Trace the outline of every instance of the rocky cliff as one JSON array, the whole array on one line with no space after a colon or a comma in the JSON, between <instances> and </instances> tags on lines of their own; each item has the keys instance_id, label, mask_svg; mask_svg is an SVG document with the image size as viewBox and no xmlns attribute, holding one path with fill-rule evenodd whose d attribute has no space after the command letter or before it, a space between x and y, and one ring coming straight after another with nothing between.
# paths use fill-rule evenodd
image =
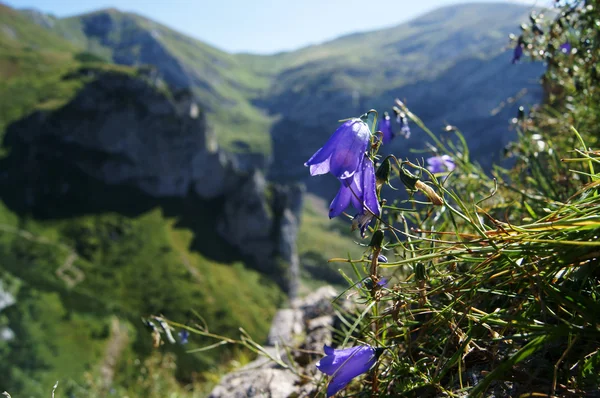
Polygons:
<instances>
[{"instance_id":1,"label":"rocky cliff","mask_svg":"<svg viewBox=\"0 0 600 398\"><path fill-rule=\"evenodd\" d=\"M108 185L124 185L137 188L149 196L158 198L194 196L199 207L208 202L217 203L216 225L205 225L206 229L215 231L261 271L273 277L293 294L296 282L290 284L290 276L297 275L298 262L295 244L302 199L302 187L269 184L260 170L245 171L241 169L234 158L220 150L202 111L189 92L184 89L172 95L161 81L130 73L83 66L76 72L78 79L83 74L88 82L71 101L55 110L39 110L8 127L4 145L10 147L13 167L5 179L20 178L24 183L23 202L33 207L50 191L55 196L65 195L72 186L69 174L61 173L52 177L44 173L58 161Z\"/></svg>"},{"instance_id":2,"label":"rocky cliff","mask_svg":"<svg viewBox=\"0 0 600 398\"><path fill-rule=\"evenodd\" d=\"M293 300L291 308L279 310L276 314L264 350L272 358L278 359L279 363L262 356L244 367L224 376L208 397L213 398L234 398L257 397L287 398L294 397L315 397L324 386L316 383L318 376L315 364L319 358L325 344L331 345L333 341L333 325L340 320L336 316L332 302L338 294L332 286L325 286L313 292L302 300Z\"/></svg>"}]
</instances>

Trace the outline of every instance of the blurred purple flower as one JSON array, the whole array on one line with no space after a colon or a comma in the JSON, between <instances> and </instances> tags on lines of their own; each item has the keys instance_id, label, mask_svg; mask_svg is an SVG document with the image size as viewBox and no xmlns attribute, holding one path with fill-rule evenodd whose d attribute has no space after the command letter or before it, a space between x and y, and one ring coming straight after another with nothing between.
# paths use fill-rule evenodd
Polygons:
<instances>
[{"instance_id":1,"label":"blurred purple flower","mask_svg":"<svg viewBox=\"0 0 600 398\"><path fill-rule=\"evenodd\" d=\"M357 284L358 289L363 287L370 290L373 286L371 277L368 277L363 280L363 282ZM384 277L381 277L377 283L380 287L386 287L388 283L388 278Z\"/></svg>"},{"instance_id":2,"label":"blurred purple flower","mask_svg":"<svg viewBox=\"0 0 600 398\"><path fill-rule=\"evenodd\" d=\"M519 41L514 49L513 53L513 57L512 62L514 64L518 62L522 56L523 54L523 45L520 39Z\"/></svg>"},{"instance_id":3,"label":"blurred purple flower","mask_svg":"<svg viewBox=\"0 0 600 398\"><path fill-rule=\"evenodd\" d=\"M358 213L354 220L360 219L359 225L361 229L362 236L373 216L379 216L381 212L380 205L377 198L376 187L376 182L373 163L368 157L363 155L363 159L358 169L350 179L340 180L341 186L336 196L330 204L329 218L339 216L351 203Z\"/></svg>"},{"instance_id":4,"label":"blurred purple flower","mask_svg":"<svg viewBox=\"0 0 600 398\"><path fill-rule=\"evenodd\" d=\"M568 41L561 44L559 48L562 53L566 54L570 54L572 49L572 47L571 45Z\"/></svg>"},{"instance_id":5,"label":"blurred purple flower","mask_svg":"<svg viewBox=\"0 0 600 398\"><path fill-rule=\"evenodd\" d=\"M411 133L411 131L407 121L404 117L400 132L404 137L404 138L408 139L410 137Z\"/></svg>"},{"instance_id":6,"label":"blurred purple flower","mask_svg":"<svg viewBox=\"0 0 600 398\"><path fill-rule=\"evenodd\" d=\"M400 134L406 139L410 138L411 133L410 128L408 123L408 119L405 113L395 108L396 116L396 122L401 125L400 126Z\"/></svg>"},{"instance_id":7,"label":"blurred purple flower","mask_svg":"<svg viewBox=\"0 0 600 398\"><path fill-rule=\"evenodd\" d=\"M431 173L439 173L448 171L449 172L454 170L456 166L453 159L448 155L444 155L438 156L431 157L426 160L428 165L427 168Z\"/></svg>"},{"instance_id":8,"label":"blurred purple flower","mask_svg":"<svg viewBox=\"0 0 600 398\"><path fill-rule=\"evenodd\" d=\"M320 148L304 165L309 166L311 176L320 175L329 172L339 179L347 179L353 176L359 167L370 140L370 130L366 123L360 119L356 118L344 122L332 135L322 148Z\"/></svg>"},{"instance_id":9,"label":"blurred purple flower","mask_svg":"<svg viewBox=\"0 0 600 398\"><path fill-rule=\"evenodd\" d=\"M382 119L379 123L378 130L382 132L383 134L382 142L384 145L389 143L394 137L395 135L392 129L390 116L385 111L384 116Z\"/></svg>"},{"instance_id":10,"label":"blurred purple flower","mask_svg":"<svg viewBox=\"0 0 600 398\"><path fill-rule=\"evenodd\" d=\"M326 356L319 361L316 365L320 371L332 377L327 388L327 397L331 397L344 388L354 378L368 371L376 362L383 349L375 349L367 345L363 345L345 349L335 350L325 344L324 349Z\"/></svg>"},{"instance_id":11,"label":"blurred purple flower","mask_svg":"<svg viewBox=\"0 0 600 398\"><path fill-rule=\"evenodd\" d=\"M185 330L180 330L182 331L178 332L178 335L180 339L180 344L184 345L188 343L189 333L189 331Z\"/></svg>"},{"instance_id":12,"label":"blurred purple flower","mask_svg":"<svg viewBox=\"0 0 600 398\"><path fill-rule=\"evenodd\" d=\"M378 257L378 261L381 263L388 263L388 261L387 257L382 254L379 254ZM368 257L368 260L372 260L372 255L371 253Z\"/></svg>"}]
</instances>

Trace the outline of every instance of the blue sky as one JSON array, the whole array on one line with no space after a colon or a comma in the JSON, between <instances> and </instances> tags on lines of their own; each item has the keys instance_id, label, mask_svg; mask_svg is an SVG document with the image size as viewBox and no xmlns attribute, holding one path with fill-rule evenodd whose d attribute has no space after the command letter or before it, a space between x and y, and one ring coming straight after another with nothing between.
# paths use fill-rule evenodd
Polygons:
<instances>
[{"instance_id":1,"label":"blue sky","mask_svg":"<svg viewBox=\"0 0 600 398\"><path fill-rule=\"evenodd\" d=\"M146 16L181 32L230 52L270 53L294 49L332 39L341 35L393 26L438 7L460 2L455 0L306 0L293 1L273 0L219 0L215 1L197 0L0 0L15 8L34 8L61 17L75 15L103 8L115 7L123 11L130 11ZM532 5L547 5L549 0L512 0L516 2ZM486 3L492 0L478 0Z\"/></svg>"}]
</instances>

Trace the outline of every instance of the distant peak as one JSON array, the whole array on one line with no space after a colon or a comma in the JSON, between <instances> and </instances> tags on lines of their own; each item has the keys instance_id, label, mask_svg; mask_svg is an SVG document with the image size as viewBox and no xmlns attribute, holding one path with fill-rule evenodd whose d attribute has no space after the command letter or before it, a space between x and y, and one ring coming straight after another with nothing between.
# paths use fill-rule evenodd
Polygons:
<instances>
[{"instance_id":1,"label":"distant peak","mask_svg":"<svg viewBox=\"0 0 600 398\"><path fill-rule=\"evenodd\" d=\"M90 13L101 13L116 14L120 14L124 13L120 10L114 7L112 7L108 8L100 9L98 10Z\"/></svg>"}]
</instances>

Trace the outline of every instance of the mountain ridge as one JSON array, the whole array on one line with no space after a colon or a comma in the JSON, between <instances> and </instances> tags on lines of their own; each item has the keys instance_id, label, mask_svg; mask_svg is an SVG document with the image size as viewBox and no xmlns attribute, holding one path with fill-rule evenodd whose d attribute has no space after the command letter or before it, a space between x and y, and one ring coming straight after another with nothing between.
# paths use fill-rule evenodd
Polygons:
<instances>
[{"instance_id":1,"label":"mountain ridge","mask_svg":"<svg viewBox=\"0 0 600 398\"><path fill-rule=\"evenodd\" d=\"M396 29L419 20L428 18L432 15L448 10L455 12L463 8L470 9L481 7L484 8L509 6L510 7L515 6L523 9L536 10L542 9L539 7L526 5L515 2L505 1L483 2L469 1L463 1L463 2L435 7L418 14L407 20L390 24L380 28L368 29L347 33L341 33L314 43L305 44L293 49L277 51L270 53L255 53L251 51L229 51L211 43L209 39L193 36L177 30L177 28L154 20L150 17L138 12L124 10L117 7L106 7L92 10L85 12L59 17L51 13L45 13L33 8L16 8L19 12L27 14L33 13L56 20L67 20L102 13L127 15L135 18L139 18L172 30L182 36L186 36L201 43L206 46L225 54L234 55L265 57L275 57L304 50L310 48L317 47L348 38L349 39L358 36L380 32L384 32ZM1 2L0 5L8 6Z\"/></svg>"},{"instance_id":2,"label":"mountain ridge","mask_svg":"<svg viewBox=\"0 0 600 398\"><path fill-rule=\"evenodd\" d=\"M489 58L505 49L505 38L519 20L525 19L531 7L510 3L493 3L467 3L439 8L406 22L387 28L347 35L292 51L268 55L244 54L231 54L196 39L191 38L138 14L111 9L109 13L101 10L59 20L63 25L94 24L93 19L103 15L119 26L119 20L131 20L128 24L134 24L142 39L132 42L132 50L142 43L142 56L131 58L132 51L126 50L127 59L119 59L118 52L125 40L113 32L114 40L107 47L107 35L88 35L87 51L93 51L97 42L110 49L104 53L114 61L133 66L145 63L153 64L170 85L189 87L209 113L209 121L219 142L227 151L236 153L249 168L281 168L272 163L273 150L272 143L280 132L276 129L280 118L304 118L313 111L298 112L299 102L306 101L329 107L327 103L300 98L287 89L345 93L350 95L357 90L365 98L376 98L386 91L400 91L407 83L434 79L461 59L476 57ZM350 101L346 101L330 120L334 120L364 112L348 105ZM286 110L268 101L283 95L295 102L295 110ZM325 136L329 128L318 122L311 128L311 122L305 122L311 129L311 135ZM144 45L151 51L163 56L151 55L143 56ZM325 75L335 75L334 79L323 85L318 80L328 79ZM436 29L422 28L436 24ZM447 37L439 38L441 30ZM90 42L89 37L97 37Z\"/></svg>"}]
</instances>

